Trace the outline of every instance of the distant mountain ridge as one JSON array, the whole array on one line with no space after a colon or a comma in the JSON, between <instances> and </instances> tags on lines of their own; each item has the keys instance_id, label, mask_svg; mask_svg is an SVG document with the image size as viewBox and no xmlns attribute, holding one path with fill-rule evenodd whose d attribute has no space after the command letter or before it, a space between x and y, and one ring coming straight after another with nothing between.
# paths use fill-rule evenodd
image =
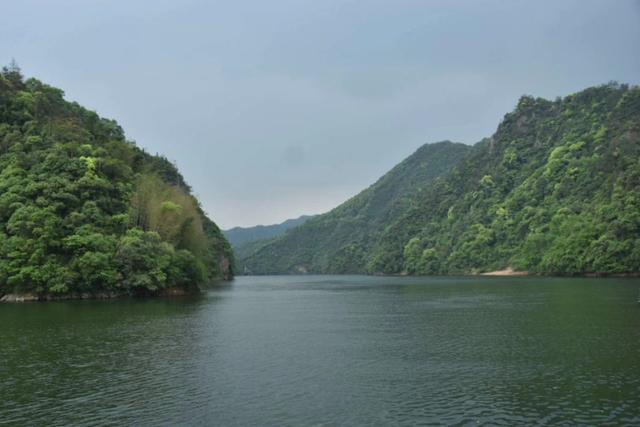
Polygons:
<instances>
[{"instance_id":1,"label":"distant mountain ridge","mask_svg":"<svg viewBox=\"0 0 640 427\"><path fill-rule=\"evenodd\" d=\"M640 270L640 87L610 83L551 101L529 96L522 96L514 111L505 115L494 134L473 146L455 151L455 144L427 145L398 165L371 187L327 214L321 215L281 237L262 245L239 261L240 270L257 274L313 272L320 273L418 274L473 274L510 268L535 274L574 275L638 274ZM409 177L422 168L432 173L415 175L415 182Z\"/></svg>"},{"instance_id":2,"label":"distant mountain ridge","mask_svg":"<svg viewBox=\"0 0 640 427\"><path fill-rule=\"evenodd\" d=\"M387 173L371 186L329 212L315 217L304 224L290 230L284 235L269 242L263 241L255 244L251 251L237 251L238 271L248 273L282 273L305 272L328 273L363 273L366 268L366 255L392 218L398 216L410 207L416 195L428 184L447 172L472 149L469 145L444 141L438 143L426 144Z\"/></svg>"},{"instance_id":3,"label":"distant mountain ridge","mask_svg":"<svg viewBox=\"0 0 640 427\"><path fill-rule=\"evenodd\" d=\"M316 215L303 215L294 219L289 219L279 224L267 225L259 225L251 227L235 227L227 230L223 230L223 233L232 246L236 248L255 241L277 237L283 234L288 230L304 223Z\"/></svg>"}]
</instances>

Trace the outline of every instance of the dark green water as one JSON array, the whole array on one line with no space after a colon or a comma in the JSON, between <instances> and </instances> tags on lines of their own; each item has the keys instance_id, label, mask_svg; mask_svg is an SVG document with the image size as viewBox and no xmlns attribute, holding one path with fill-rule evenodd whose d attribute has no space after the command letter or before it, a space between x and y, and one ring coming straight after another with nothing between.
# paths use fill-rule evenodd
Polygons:
<instances>
[{"instance_id":1,"label":"dark green water","mask_svg":"<svg viewBox=\"0 0 640 427\"><path fill-rule=\"evenodd\" d=\"M551 424L640 425L640 306L637 302L640 281L631 279L445 278L391 278L324 276L295 277L247 277L194 298L151 300L87 301L0 305L0 424L19 425L316 425Z\"/></svg>"}]
</instances>

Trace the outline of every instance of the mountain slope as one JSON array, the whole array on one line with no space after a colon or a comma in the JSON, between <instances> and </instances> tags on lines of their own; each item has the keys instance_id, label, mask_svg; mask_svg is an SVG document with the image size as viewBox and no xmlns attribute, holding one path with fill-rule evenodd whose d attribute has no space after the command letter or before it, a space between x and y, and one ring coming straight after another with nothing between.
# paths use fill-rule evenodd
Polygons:
<instances>
[{"instance_id":1,"label":"mountain slope","mask_svg":"<svg viewBox=\"0 0 640 427\"><path fill-rule=\"evenodd\" d=\"M4 68L0 74L0 293L28 293L42 297L73 294L156 294L170 288L186 289L206 280L232 276L230 246L217 227L204 213L177 169L164 158L150 155L126 141L122 129L115 123L64 99L62 91L46 85L35 79L24 80L18 67Z\"/></svg>"},{"instance_id":2,"label":"mountain slope","mask_svg":"<svg viewBox=\"0 0 640 427\"><path fill-rule=\"evenodd\" d=\"M268 242L262 242L255 248L254 252L239 260L240 268L247 272L260 273L289 273L298 271L324 273L353 273L365 271L367 255L388 224L411 206L418 192L429 183L446 172L470 150L469 146L463 144L446 142L426 144L386 174L370 187L328 213L315 217L299 227L290 230L283 236Z\"/></svg>"},{"instance_id":3,"label":"mountain slope","mask_svg":"<svg viewBox=\"0 0 640 427\"><path fill-rule=\"evenodd\" d=\"M365 271L374 274L470 274L512 267L538 274L637 274L640 270L640 88L611 83L551 101L524 95L514 111L506 115L493 136L475 145L455 167L417 192L407 194L401 209L388 209L380 216L362 215L360 211L387 176L360 196L324 216L319 217L280 239L263 246L244 262L251 271L263 273L303 271L334 273ZM354 229L361 238L353 240Z\"/></svg>"},{"instance_id":4,"label":"mountain slope","mask_svg":"<svg viewBox=\"0 0 640 427\"><path fill-rule=\"evenodd\" d=\"M240 247L248 243L253 242L258 240L269 239L282 235L289 229L301 225L314 216L312 215L304 215L294 219L290 219L278 224L268 225L260 225L252 227L237 227L227 230L223 230L223 233L231 245L235 248Z\"/></svg>"},{"instance_id":5,"label":"mountain slope","mask_svg":"<svg viewBox=\"0 0 640 427\"><path fill-rule=\"evenodd\" d=\"M290 219L278 224L265 226L261 225L246 228L238 227L229 230L223 231L223 233L232 246L235 259L242 259L246 258L268 243L273 239L283 235L289 230L303 224L315 215L305 215L295 219Z\"/></svg>"},{"instance_id":6,"label":"mountain slope","mask_svg":"<svg viewBox=\"0 0 640 427\"><path fill-rule=\"evenodd\" d=\"M525 96L521 98L515 111L506 115L492 138L482 143L446 177L433 185L419 198L415 207L392 223L369 258L369 271L386 273L437 274L471 273L512 267L538 274L619 274L640 272L640 88L609 84L552 101Z\"/></svg>"}]
</instances>

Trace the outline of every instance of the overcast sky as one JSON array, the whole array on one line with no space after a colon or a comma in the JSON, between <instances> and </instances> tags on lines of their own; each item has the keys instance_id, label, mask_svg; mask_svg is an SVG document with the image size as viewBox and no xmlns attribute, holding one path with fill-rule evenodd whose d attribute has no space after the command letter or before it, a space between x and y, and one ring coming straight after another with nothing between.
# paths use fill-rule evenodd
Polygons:
<instances>
[{"instance_id":1,"label":"overcast sky","mask_svg":"<svg viewBox=\"0 0 640 427\"><path fill-rule=\"evenodd\" d=\"M177 164L212 218L222 227L275 223L298 215L325 212L366 187L423 143L448 139L471 144L493 133L502 116L513 108L522 93L551 98L612 80L640 84L640 1L565 1L291 0L220 1L166 0L22 0L3 2L0 17L0 60L7 64L14 57L27 75L64 89L68 98L121 123L129 138L152 153L162 153Z\"/></svg>"}]
</instances>

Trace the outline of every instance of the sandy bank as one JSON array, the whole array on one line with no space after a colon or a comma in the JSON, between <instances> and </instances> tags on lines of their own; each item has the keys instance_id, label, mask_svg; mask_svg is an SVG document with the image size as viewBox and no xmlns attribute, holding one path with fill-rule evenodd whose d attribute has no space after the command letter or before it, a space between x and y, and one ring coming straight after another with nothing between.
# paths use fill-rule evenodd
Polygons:
<instances>
[{"instance_id":1,"label":"sandy bank","mask_svg":"<svg viewBox=\"0 0 640 427\"><path fill-rule=\"evenodd\" d=\"M510 267L507 268L502 270L501 270L489 272L481 273L481 275L488 276L524 276L528 275L528 272L524 271L515 271Z\"/></svg>"}]
</instances>

